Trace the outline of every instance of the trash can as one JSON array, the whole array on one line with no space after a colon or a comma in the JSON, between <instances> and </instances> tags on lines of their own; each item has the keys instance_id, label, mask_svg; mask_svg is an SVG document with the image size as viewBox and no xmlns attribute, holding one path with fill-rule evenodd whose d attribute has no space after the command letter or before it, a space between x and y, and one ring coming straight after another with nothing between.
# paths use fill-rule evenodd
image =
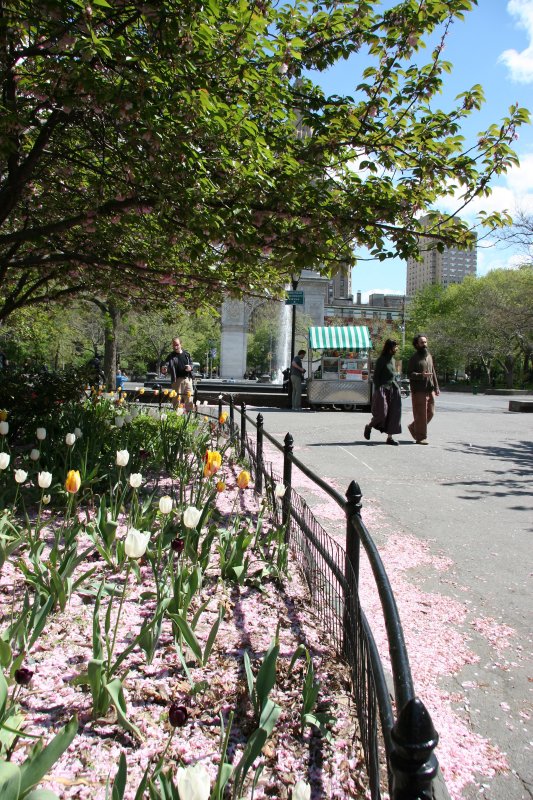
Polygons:
<instances>
[{"instance_id":1,"label":"trash can","mask_svg":"<svg viewBox=\"0 0 533 800\"><path fill-rule=\"evenodd\" d=\"M478 386L474 384L472 388L472 391L474 395L477 395L478 393Z\"/></svg>"}]
</instances>

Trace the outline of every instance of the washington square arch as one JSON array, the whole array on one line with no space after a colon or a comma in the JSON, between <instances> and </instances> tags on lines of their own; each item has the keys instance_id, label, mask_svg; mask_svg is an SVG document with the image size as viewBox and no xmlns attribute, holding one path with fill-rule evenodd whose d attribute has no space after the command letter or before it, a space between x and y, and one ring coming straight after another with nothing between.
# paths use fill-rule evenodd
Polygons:
<instances>
[{"instance_id":1,"label":"washington square arch","mask_svg":"<svg viewBox=\"0 0 533 800\"><path fill-rule=\"evenodd\" d=\"M247 298L242 300L228 299L223 302L221 312L220 378L241 380L247 369L247 336L252 316L255 310L265 302L266 298ZM298 290L304 291L304 305L298 307L298 313L305 314L313 325L324 325L324 310L328 297L328 287L340 279L336 276L332 279L322 276L311 270L303 270L298 281ZM279 325L286 329L290 323L288 314L284 313L285 306L284 301L279 300L280 310ZM290 341L284 355L286 363L277 365L282 369L289 366L290 352ZM346 298L351 292L351 282L347 276L345 289L343 293ZM287 335L287 330L282 331Z\"/></svg>"}]
</instances>

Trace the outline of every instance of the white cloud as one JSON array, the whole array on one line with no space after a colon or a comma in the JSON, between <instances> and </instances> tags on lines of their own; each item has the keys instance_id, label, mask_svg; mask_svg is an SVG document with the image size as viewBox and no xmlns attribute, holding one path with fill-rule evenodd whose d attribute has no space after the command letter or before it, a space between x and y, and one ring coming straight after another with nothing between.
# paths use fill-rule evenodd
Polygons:
<instances>
[{"instance_id":1,"label":"white cloud","mask_svg":"<svg viewBox=\"0 0 533 800\"><path fill-rule=\"evenodd\" d=\"M486 197L477 197L459 212L459 217L474 223L475 218L482 211L488 213L508 211L512 216L518 209L526 213L533 213L533 153L520 154L520 166L511 167L505 175L499 176L500 184L492 186L492 193ZM456 212L461 204L461 192L460 191L440 199L437 204L438 209L445 212Z\"/></svg>"},{"instance_id":2,"label":"white cloud","mask_svg":"<svg viewBox=\"0 0 533 800\"><path fill-rule=\"evenodd\" d=\"M507 66L510 72L511 79L520 83L529 83L533 82L533 0L509 0L507 10L510 15L517 18L517 23L519 27L525 29L529 42L528 46L520 52L514 49L508 49L501 53L499 60Z\"/></svg>"}]
</instances>

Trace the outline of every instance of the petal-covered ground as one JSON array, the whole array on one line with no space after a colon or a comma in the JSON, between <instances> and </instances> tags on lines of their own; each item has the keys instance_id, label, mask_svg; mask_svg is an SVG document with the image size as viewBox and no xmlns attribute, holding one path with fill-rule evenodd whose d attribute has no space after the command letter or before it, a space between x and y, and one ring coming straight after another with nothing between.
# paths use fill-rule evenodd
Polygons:
<instances>
[{"instance_id":1,"label":"petal-covered ground","mask_svg":"<svg viewBox=\"0 0 533 800\"><path fill-rule=\"evenodd\" d=\"M493 652L495 668L516 632L491 618L480 616L472 621L468 605L446 595L422 590L417 580L417 570L421 567L443 574L453 565L449 559L433 554L428 544L405 532L393 530L379 506L367 501L362 509L363 520L376 541L382 542L379 551L387 572L399 610L417 694L425 702L441 740L436 752L452 800L462 800L466 786L479 785L480 778L486 782L497 773L510 770L506 756L488 740L473 731L468 718L467 686L457 685L457 690L452 692L442 687L451 677L458 676L463 668L478 661L478 657L469 645L472 630L483 637ZM345 544L345 521L336 503L319 490L315 484L298 470L293 469L293 486L305 499L325 528L340 545ZM384 664L390 666L382 612L369 565L363 555L361 562L361 598ZM281 453L268 445L267 458L273 463L275 472L282 474ZM324 480L340 492L334 481L323 475Z\"/></svg>"},{"instance_id":2,"label":"petal-covered ground","mask_svg":"<svg viewBox=\"0 0 533 800\"><path fill-rule=\"evenodd\" d=\"M288 798L296 781L303 778L312 785L312 798L364 797L365 791L364 767L356 733L355 712L349 700L347 671L334 654L308 603L305 586L294 571L282 584L269 581L260 588L221 581L217 556L213 556L193 608L206 604L194 633L203 647L221 604L225 612L209 661L202 668L187 654L190 681L185 673L168 620L164 622L159 644L151 664L137 647L124 662L124 692L129 717L142 734L139 739L118 725L113 709L103 718L93 718L90 692L73 682L91 659L94 598L81 591L73 593L64 611L53 613L25 662L35 672L30 685L20 690L19 700L26 717L27 733L50 735L76 714L79 720L79 734L42 783L63 798L104 800L108 781L114 777L121 752L127 756L128 781L125 799L132 800L146 766L158 759L167 746L172 730L167 717L171 701L186 707L188 715L185 725L175 729L166 754L167 768L202 762L214 781L219 763L221 716L226 724L231 710L236 712L229 749L231 761L236 764L255 725L246 687L243 658L246 650L256 670L279 626L280 649L276 683L270 697L282 707L281 718L264 748L261 760L266 764L255 789L254 798ZM140 581L130 572L118 628L115 653L119 654L138 633L143 621L155 611L155 600L146 594L154 589L152 569L141 562ZM309 649L320 686L319 707L333 715L331 744L311 727L299 728L305 663L301 657L291 671L288 666L297 647L303 643ZM254 526L259 509L253 490L236 488L237 468L226 471L226 491L217 496L220 525L229 524L237 512ZM5 563L0 578L0 613L4 625L24 586L16 563ZM126 570L115 574L98 559L94 581L98 583L104 576L122 589ZM20 764L30 745L19 743L14 757ZM51 519L41 535L50 541L54 523ZM113 627L119 603L115 601L110 619ZM79 544L81 549L91 543L82 534ZM191 681L203 687L196 693L191 690ZM125 536L125 528L119 528L119 536Z\"/></svg>"}]
</instances>

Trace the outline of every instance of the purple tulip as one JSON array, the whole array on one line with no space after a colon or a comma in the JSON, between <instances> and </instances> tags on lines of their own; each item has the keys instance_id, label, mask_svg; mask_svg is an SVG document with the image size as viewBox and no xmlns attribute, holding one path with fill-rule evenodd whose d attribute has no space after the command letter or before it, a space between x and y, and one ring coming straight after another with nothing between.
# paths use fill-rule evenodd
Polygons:
<instances>
[{"instance_id":1,"label":"purple tulip","mask_svg":"<svg viewBox=\"0 0 533 800\"><path fill-rule=\"evenodd\" d=\"M33 676L34 672L26 667L22 667L14 671L14 676L16 683L22 686L28 686Z\"/></svg>"},{"instance_id":2,"label":"purple tulip","mask_svg":"<svg viewBox=\"0 0 533 800\"><path fill-rule=\"evenodd\" d=\"M170 724L174 727L182 727L187 721L188 717L188 713L186 707L175 702L170 705L169 711L169 720Z\"/></svg>"}]
</instances>

